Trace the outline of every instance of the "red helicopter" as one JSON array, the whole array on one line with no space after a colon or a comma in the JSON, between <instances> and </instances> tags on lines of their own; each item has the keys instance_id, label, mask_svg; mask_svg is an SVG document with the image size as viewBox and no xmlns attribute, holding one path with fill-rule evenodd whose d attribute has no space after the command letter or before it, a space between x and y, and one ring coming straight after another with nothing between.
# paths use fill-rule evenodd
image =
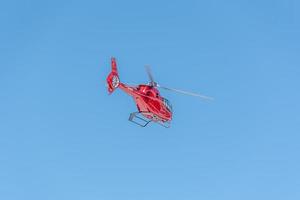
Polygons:
<instances>
[{"instance_id":1,"label":"red helicopter","mask_svg":"<svg viewBox=\"0 0 300 200\"><path fill-rule=\"evenodd\" d=\"M159 88L183 94L198 97L204 100L212 100L212 98L203 95L165 87L161 86L155 82L153 77L149 66L146 66L146 70L150 81L148 84L142 84L135 86L130 86L120 82L117 66L116 59L111 57L111 66L112 70L107 79L107 85L109 94L113 93L117 88L121 89L129 95L132 96L137 106L138 111L130 114L129 118L129 122L130 121L143 127L147 126L150 122L154 122L159 124L169 129L172 118L173 111L170 101L160 95Z\"/></svg>"}]
</instances>

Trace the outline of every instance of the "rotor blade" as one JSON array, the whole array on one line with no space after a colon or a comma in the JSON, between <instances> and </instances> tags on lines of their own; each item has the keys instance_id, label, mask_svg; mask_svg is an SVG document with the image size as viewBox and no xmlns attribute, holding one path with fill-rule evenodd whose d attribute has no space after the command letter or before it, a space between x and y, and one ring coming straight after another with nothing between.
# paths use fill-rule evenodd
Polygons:
<instances>
[{"instance_id":1,"label":"rotor blade","mask_svg":"<svg viewBox=\"0 0 300 200\"><path fill-rule=\"evenodd\" d=\"M157 87L167 90L183 94L192 96L200 98L204 100L214 100L214 98L199 94L191 92L189 92L177 89L164 87L159 85Z\"/></svg>"},{"instance_id":2,"label":"rotor blade","mask_svg":"<svg viewBox=\"0 0 300 200\"><path fill-rule=\"evenodd\" d=\"M150 82L150 83L154 83L154 79L152 74L151 69L149 65L146 65L145 68L149 78Z\"/></svg>"}]
</instances>

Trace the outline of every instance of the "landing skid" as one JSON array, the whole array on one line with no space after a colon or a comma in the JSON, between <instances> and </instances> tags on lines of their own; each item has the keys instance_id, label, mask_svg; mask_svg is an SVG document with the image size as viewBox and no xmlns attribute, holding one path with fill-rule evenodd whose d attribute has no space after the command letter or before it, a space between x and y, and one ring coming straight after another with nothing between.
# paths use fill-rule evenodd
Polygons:
<instances>
[{"instance_id":1,"label":"landing skid","mask_svg":"<svg viewBox=\"0 0 300 200\"><path fill-rule=\"evenodd\" d=\"M166 128L170 128L170 121L166 122L164 122L155 116L151 119L146 118L143 114L152 114L149 112L133 112L135 113L131 113L129 117L129 121L130 121L142 127L146 127L150 122L153 122L158 124Z\"/></svg>"}]
</instances>

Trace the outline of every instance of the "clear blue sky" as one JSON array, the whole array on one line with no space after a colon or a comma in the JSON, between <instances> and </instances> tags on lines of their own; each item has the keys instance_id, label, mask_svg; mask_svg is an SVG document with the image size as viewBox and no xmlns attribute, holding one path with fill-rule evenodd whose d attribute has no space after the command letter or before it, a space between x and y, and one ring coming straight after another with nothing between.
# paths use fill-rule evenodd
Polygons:
<instances>
[{"instance_id":1,"label":"clear blue sky","mask_svg":"<svg viewBox=\"0 0 300 200\"><path fill-rule=\"evenodd\" d=\"M6 200L63 200L67 199L78 200L175 200L224 199L228 200L279 199L300 199L300 86L300 2L295 0L203 1L104 1L12 1L1 2L0 17L0 199ZM104 81L110 69L110 56L117 57L121 80L126 83L142 83L148 81L143 65L150 64L157 81L163 85L199 92L212 96L217 100L210 103L204 103L193 98L162 92L174 105L174 119L171 129L165 129L155 124L143 129L127 121L130 112L137 111L131 98L119 91L108 97Z\"/></svg>"}]
</instances>

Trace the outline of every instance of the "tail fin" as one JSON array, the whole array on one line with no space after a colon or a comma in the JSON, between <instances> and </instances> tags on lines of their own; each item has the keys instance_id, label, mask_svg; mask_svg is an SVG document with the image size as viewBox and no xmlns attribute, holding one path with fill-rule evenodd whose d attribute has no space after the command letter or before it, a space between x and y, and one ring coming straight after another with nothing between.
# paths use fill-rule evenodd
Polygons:
<instances>
[{"instance_id":1,"label":"tail fin","mask_svg":"<svg viewBox=\"0 0 300 200\"><path fill-rule=\"evenodd\" d=\"M107 83L108 91L110 94L114 92L115 89L119 87L120 81L118 73L116 60L115 58L111 58L111 66L112 70L110 74L108 75L107 79Z\"/></svg>"}]
</instances>

